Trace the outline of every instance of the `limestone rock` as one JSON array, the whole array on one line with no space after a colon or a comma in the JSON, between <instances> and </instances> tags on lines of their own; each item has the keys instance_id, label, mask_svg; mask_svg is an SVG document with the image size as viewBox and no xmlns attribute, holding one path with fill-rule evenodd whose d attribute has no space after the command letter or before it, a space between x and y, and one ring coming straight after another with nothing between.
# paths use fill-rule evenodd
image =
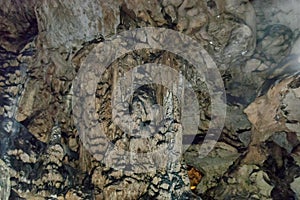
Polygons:
<instances>
[{"instance_id":1,"label":"limestone rock","mask_svg":"<svg viewBox=\"0 0 300 200\"><path fill-rule=\"evenodd\" d=\"M35 0L31 0L24 4L19 1L12 2L6 1L0 1L0 9L1 13L0 20L1 33L0 40L1 47L9 51L17 53L36 35L38 31L34 8L36 2Z\"/></svg>"},{"instance_id":2,"label":"limestone rock","mask_svg":"<svg viewBox=\"0 0 300 200\"><path fill-rule=\"evenodd\" d=\"M245 112L248 116L248 118L254 126L252 130L252 137L250 146L254 147L252 152L254 157L250 156L251 152L246 158L246 160L259 162L264 160L266 158L263 156L256 157L260 154L258 149L254 150L255 146L264 142L276 132L284 131L288 131L295 125L288 122L287 118L284 114L283 108L284 110L287 105L283 102L286 95L293 94L292 89L288 89L291 82L298 80L298 76L293 77L284 79L279 83L270 89L267 94L256 99L256 101L249 105L245 110ZM265 117L262 118L256 117L260 115ZM294 103L298 102L296 99ZM282 92L286 91L286 93Z\"/></svg>"},{"instance_id":3,"label":"limestone rock","mask_svg":"<svg viewBox=\"0 0 300 200\"><path fill-rule=\"evenodd\" d=\"M0 161L0 169L1 173L0 184L0 195L1 199L6 200L8 200L10 196L11 185L10 181L9 170L5 163L1 159Z\"/></svg>"},{"instance_id":4,"label":"limestone rock","mask_svg":"<svg viewBox=\"0 0 300 200\"><path fill-rule=\"evenodd\" d=\"M222 182L218 187L215 194L217 197L217 199L231 198L264 199L271 199L271 192L273 188L268 182L268 177L266 173L260 170L254 165L242 165L236 172L236 174L229 175L230 178L226 181L222 181Z\"/></svg>"},{"instance_id":5,"label":"limestone rock","mask_svg":"<svg viewBox=\"0 0 300 200\"><path fill-rule=\"evenodd\" d=\"M296 1L281 2L277 1L219 0L200 1L184 0L140 1L136 0L100 1L67 1L55 0L51 2L43 0L22 4L18 1L1 2L0 30L0 157L4 164L0 168L5 171L1 178L0 194L13 199L195 199L267 199L275 198L292 199L298 194L297 182L300 175L299 108L299 55L289 55L290 51L297 52L298 20ZM163 34L155 38L140 34L139 39L144 46L156 48L130 51L118 58L97 78L92 70L86 73L86 80L80 85L93 100L72 102L78 90L73 84L79 70L84 69L84 60L97 44L104 51L110 52L105 46L118 32L149 26L171 29L192 37L206 49L220 70L226 91L227 114L224 127L214 149L204 158L199 158L200 148L213 119L218 118L212 114L213 108L220 112L225 112L212 106L213 97L226 101L221 88L216 88L216 94L212 94L207 84L221 83L210 70L199 72L187 59L160 49L164 40L175 49L173 38ZM181 110L194 103L189 93L184 100L185 104L181 107L179 96L187 92L180 81L167 89L162 83L173 83L170 73L159 77L160 84L149 84L136 88L130 93L134 85L151 80L149 71L136 70L135 66L146 65L151 69L149 63L166 65L177 71L188 80L199 104L199 114L196 106L189 110L190 117L182 117ZM128 82L124 81L117 85L119 80L132 69L135 73ZM132 44L129 36L124 40L120 48L124 50ZM189 56L200 56L191 45L187 45ZM201 66L211 65L201 55L199 61ZM89 105L95 106L95 113L84 108ZM101 57L99 62L91 63L97 66L105 58ZM99 129L89 129L100 123ZM82 122L78 127L75 118ZM93 87L93 79L99 78Z\"/></svg>"},{"instance_id":6,"label":"limestone rock","mask_svg":"<svg viewBox=\"0 0 300 200\"><path fill-rule=\"evenodd\" d=\"M82 43L93 40L95 38L99 37L99 33L105 36L116 33L116 27L119 22L119 16L118 1L113 1L109 3L105 1L61 1L57 0L50 4L46 1L41 1L37 6L37 18L39 29L39 38L44 41L46 46L57 48L64 45L70 52L74 48L81 46Z\"/></svg>"},{"instance_id":7,"label":"limestone rock","mask_svg":"<svg viewBox=\"0 0 300 200\"><path fill-rule=\"evenodd\" d=\"M274 24L281 24L289 27L298 34L298 23L300 15L299 10L294 8L298 6L298 2L291 0L289 0L285 2L283 2L279 0L269 0L261 2L262 1L255 1L255 0L251 2L253 6L256 11L256 18L257 26L259 33L262 33L262 29L263 29L269 25Z\"/></svg>"},{"instance_id":8,"label":"limestone rock","mask_svg":"<svg viewBox=\"0 0 300 200\"><path fill-rule=\"evenodd\" d=\"M300 187L299 189L300 183L300 179L298 178L297 178L292 182L291 187L291 189L295 192L297 196L300 196Z\"/></svg>"},{"instance_id":9,"label":"limestone rock","mask_svg":"<svg viewBox=\"0 0 300 200\"><path fill-rule=\"evenodd\" d=\"M258 39L257 50L261 55L261 57L265 60L271 60L272 62L279 63L286 56L291 52L293 38L293 34L292 30L288 27L280 24L277 24L273 25L269 25L264 31L264 35L260 38Z\"/></svg>"},{"instance_id":10,"label":"limestone rock","mask_svg":"<svg viewBox=\"0 0 300 200\"><path fill-rule=\"evenodd\" d=\"M204 175L198 187L197 191L201 193L203 193L210 188L214 187L218 185L218 177L221 177L234 162L239 156L239 154L236 150L236 149L225 143L217 143L213 151L210 152L207 157L200 159L201 158L196 159L194 158L198 156L192 155L192 151L198 152L199 150L199 146L191 147L191 149L186 153L185 157L188 164L191 163L195 164L200 167L202 171L201 171Z\"/></svg>"}]
</instances>

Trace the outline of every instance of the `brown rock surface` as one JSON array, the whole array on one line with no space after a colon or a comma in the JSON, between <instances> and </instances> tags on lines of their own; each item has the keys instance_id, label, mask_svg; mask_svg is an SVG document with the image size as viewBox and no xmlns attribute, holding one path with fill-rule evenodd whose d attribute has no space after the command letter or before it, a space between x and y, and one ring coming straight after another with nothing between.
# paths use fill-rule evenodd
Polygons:
<instances>
[{"instance_id":1,"label":"brown rock surface","mask_svg":"<svg viewBox=\"0 0 300 200\"><path fill-rule=\"evenodd\" d=\"M299 133L300 112L299 55L289 55L297 52L299 26L298 22L299 12L290 5L277 1L219 0L200 1L184 0L140 1L136 0L100 1L67 0L39 1L0 1L0 199L13 199L220 199L295 199L299 193L300 160ZM103 74L89 69L89 65L100 66L105 60L115 56L116 49L123 54L111 62ZM175 81L171 70L161 70L156 74L154 66L168 66L183 75ZM227 112L223 127L219 127L224 110L220 104L216 104L215 99L226 103ZM161 34L135 31L142 27L153 27ZM80 72L84 72L84 78L79 87L75 84ZM226 100L221 88L209 87L215 84L222 86L224 82ZM211 143L215 147L204 157L200 156L209 149ZM173 38L170 30L184 34ZM112 41L119 45L109 49L107 44ZM221 78L213 71L215 64L220 71ZM197 63L190 63L189 57L197 57ZM195 43L183 43L188 38L193 38ZM197 43L205 48L198 53ZM222 130L220 137L215 139L218 129ZM165 52L163 44L168 44L169 49ZM94 113L87 109L91 106L95 107ZM131 30L132 35L121 32ZM103 50L108 56L101 57ZM185 78L190 85L186 84L181 77ZM76 99L80 95L88 98ZM124 77L132 81L123 81ZM156 84L148 82L158 80Z\"/></svg>"}]
</instances>

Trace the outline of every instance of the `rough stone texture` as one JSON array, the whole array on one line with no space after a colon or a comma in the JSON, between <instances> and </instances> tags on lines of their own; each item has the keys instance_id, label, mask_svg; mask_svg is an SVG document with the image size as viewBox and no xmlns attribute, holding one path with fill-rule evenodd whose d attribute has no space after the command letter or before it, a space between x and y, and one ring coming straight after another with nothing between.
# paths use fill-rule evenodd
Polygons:
<instances>
[{"instance_id":1,"label":"rough stone texture","mask_svg":"<svg viewBox=\"0 0 300 200\"><path fill-rule=\"evenodd\" d=\"M268 175L264 172L254 165L244 165L236 170L235 174L229 174L227 180L222 180L218 185L217 189L212 192L215 192L216 199L227 199L225 198L232 199L273 199L270 198L273 187L268 183Z\"/></svg>"},{"instance_id":2,"label":"rough stone texture","mask_svg":"<svg viewBox=\"0 0 300 200\"><path fill-rule=\"evenodd\" d=\"M76 49L86 42L93 40L98 37L103 36L107 36L116 33L116 29L119 23L119 11L118 6L120 5L119 1L113 1L109 2L105 1L62 1L58 0L51 3L50 5L48 1L40 1L36 9L40 40L46 46L53 48L58 48L63 46L72 53Z\"/></svg>"},{"instance_id":3,"label":"rough stone texture","mask_svg":"<svg viewBox=\"0 0 300 200\"><path fill-rule=\"evenodd\" d=\"M287 78L283 80L273 87L271 87L267 94L256 99L245 111L251 123L253 124L252 141L250 144L250 148L253 147L253 151L250 151L246 159L247 161L254 162L257 164L265 160L266 158L266 154L260 152L259 144L266 141L268 139L276 132L284 131L297 133L299 129L292 129L292 127L297 126L293 123L289 124L289 116L297 116L297 108L289 112L291 113L295 113L294 115L289 113L284 111L285 106L290 105L297 104L299 100L298 99L288 98L285 96L294 95L294 89L289 89L288 87L290 83L299 79L299 75L295 77ZM287 98L290 103L286 104L285 102ZM258 116L264 116L263 119ZM297 121L296 118L293 122Z\"/></svg>"},{"instance_id":4,"label":"rough stone texture","mask_svg":"<svg viewBox=\"0 0 300 200\"><path fill-rule=\"evenodd\" d=\"M300 114L299 39L299 20L298 2L291 0L287 2L276 0L261 1L235 0L196 1L186 0L140 1L136 0L102 1L61 1L29 1L25 4L20 1L0 1L0 116L0 199L59 199L235 199L295 199L299 197L300 155ZM85 59L95 46L101 47L113 34L148 26L172 29L196 39L209 53L220 70L226 91L227 109L225 124L218 142L212 151L204 158L199 158L199 152L212 120L211 99L207 85L208 81L186 60L172 53L155 49L146 49L130 52L115 60L100 77L94 92L90 83L93 73L89 72L83 86L89 95L95 95L95 102L86 102L95 105L96 113L92 114L83 109L81 101L78 105L72 105L72 98L77 95L73 82ZM180 111L180 100L173 95L184 88L179 83L170 90L158 84L148 84L134 91L129 100L117 99L118 105L111 104L118 79L136 66L148 63L163 64L181 72L192 86L199 103L199 117L190 118L188 126L184 127ZM104 136L89 130L90 117L101 123ZM166 38L172 43L172 38L162 36L143 43L152 47ZM136 83L147 80L147 73L137 71L135 75ZM75 115L82 116L84 126L77 128L74 119ZM105 139L124 151L112 151ZM160 148L172 149L157 154L146 154ZM160 167L147 173L143 171L153 165ZM125 91L133 85L121 84L121 91ZM133 125L126 131L120 121ZM200 124L196 132L191 128L198 120ZM167 82L173 81L166 74L161 80ZM191 48L190 55L200 55ZM80 130L85 130L85 138L80 136ZM137 154L128 157L126 150ZM117 168L110 167L118 160ZM113 105L118 112L112 113ZM162 106L165 119L161 117ZM223 95L216 94L217 99ZM202 59L203 65L208 64ZM106 157L112 152L112 157Z\"/></svg>"},{"instance_id":5,"label":"rough stone texture","mask_svg":"<svg viewBox=\"0 0 300 200\"><path fill-rule=\"evenodd\" d=\"M296 178L291 184L291 189L295 192L297 196L300 196L300 190L299 185L300 187L300 181L299 183L300 179L298 178Z\"/></svg>"},{"instance_id":6,"label":"rough stone texture","mask_svg":"<svg viewBox=\"0 0 300 200\"><path fill-rule=\"evenodd\" d=\"M37 34L37 22L34 9L34 6L36 2L35 0L30 0L26 2L26 4L19 0L15 1L10 1L0 0L0 10L1 14L0 19L0 37L1 47L8 51L15 52L19 52L24 46L27 43Z\"/></svg>"},{"instance_id":7,"label":"rough stone texture","mask_svg":"<svg viewBox=\"0 0 300 200\"><path fill-rule=\"evenodd\" d=\"M1 199L6 200L8 200L10 196L11 185L10 180L9 168L6 165L4 161L0 160L0 169L2 176L1 174L0 185L0 195Z\"/></svg>"},{"instance_id":8,"label":"rough stone texture","mask_svg":"<svg viewBox=\"0 0 300 200\"><path fill-rule=\"evenodd\" d=\"M219 177L223 176L228 169L240 155L235 148L225 143L219 142L215 147L213 151L208 154L208 156L202 159L197 159L197 162L193 159L197 156L197 152L199 152L199 146L194 146L190 148L188 152L186 152L186 155L187 163L193 165L200 166L203 171L204 172L205 172L204 176L201 181L201 182L198 186L198 190L201 194L202 193L208 189L217 186L219 181L218 182Z\"/></svg>"},{"instance_id":9,"label":"rough stone texture","mask_svg":"<svg viewBox=\"0 0 300 200\"><path fill-rule=\"evenodd\" d=\"M260 33L261 31L261 27L265 27L272 24L281 24L285 25L289 27L298 34L299 30L299 26L298 22L300 18L300 14L298 9L294 9L298 6L298 2L294 0L290 0L283 2L279 0L267 0L262 2L258 1L253 1L252 4L255 9L256 13L257 24L258 28L257 28Z\"/></svg>"}]
</instances>

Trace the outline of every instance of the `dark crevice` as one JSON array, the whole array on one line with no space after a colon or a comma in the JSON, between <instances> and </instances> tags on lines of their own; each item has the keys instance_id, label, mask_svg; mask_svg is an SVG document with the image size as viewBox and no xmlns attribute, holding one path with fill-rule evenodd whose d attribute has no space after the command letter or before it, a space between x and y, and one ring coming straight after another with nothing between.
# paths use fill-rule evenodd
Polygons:
<instances>
[{"instance_id":1,"label":"dark crevice","mask_svg":"<svg viewBox=\"0 0 300 200\"><path fill-rule=\"evenodd\" d=\"M292 157L287 153L285 149L283 149L273 142L269 142L265 145L269 148L270 155L264 163L263 168L263 169L268 175L270 179L270 184L274 186L274 187L271 193L271 197L275 200L284 199L291 199L291 200L295 199L295 193L291 190L290 185L293 182L294 178L300 175L300 170L299 166L296 165ZM280 161L278 161L279 158L282 159L282 167ZM279 150L282 155L278 155L278 148Z\"/></svg>"},{"instance_id":2,"label":"dark crevice","mask_svg":"<svg viewBox=\"0 0 300 200\"><path fill-rule=\"evenodd\" d=\"M28 4L23 4L14 0L13 2L10 2L10 8L4 7L0 9L2 20L4 17L8 20L1 22L2 28L0 35L0 48L5 50L7 52L13 52L17 54L22 50L27 43L32 41L38 34L38 24L36 16L35 17L34 6L35 2L28 2ZM10 9L11 11L7 10Z\"/></svg>"}]
</instances>

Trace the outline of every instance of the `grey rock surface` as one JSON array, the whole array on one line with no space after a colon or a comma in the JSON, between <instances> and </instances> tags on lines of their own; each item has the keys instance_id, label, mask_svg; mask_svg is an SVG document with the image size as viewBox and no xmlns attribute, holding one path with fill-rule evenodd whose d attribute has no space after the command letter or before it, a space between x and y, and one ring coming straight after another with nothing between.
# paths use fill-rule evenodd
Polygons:
<instances>
[{"instance_id":1,"label":"grey rock surface","mask_svg":"<svg viewBox=\"0 0 300 200\"><path fill-rule=\"evenodd\" d=\"M176 0L150 1L128 0L109 1L55 0L29 1L25 4L18 1L0 1L0 166L0 199L9 199L166 199L295 199L299 196L300 156L300 131L299 27L299 2L291 0L285 1L276 0L258 1L239 0L209 1ZM159 50L163 42L168 41L171 47L178 50L177 41L169 35L162 34L154 38L141 34L138 39L148 48L128 52L113 61L101 75L95 87L91 83L96 73L87 70L85 80L81 86L88 96L95 97L91 101L74 103L74 99L80 90L73 85L79 71L88 67L83 64L96 45L101 51L114 52L104 47L116 34L142 27L156 27L177 31L193 39L209 53L196 52L193 45L189 44L187 54L198 58L203 68L215 63L223 80L218 80L216 73L204 69L200 72L187 59L168 51ZM137 70L131 78L136 82L118 82L120 78L139 65L147 65L151 63L168 66L183 75L189 82L199 105L192 107L185 117L181 111L195 102L181 79L168 88L162 84L174 81L168 73L159 76L160 84L147 84L135 89L128 99L121 95L117 97L113 94L128 94L135 84L152 81L147 70ZM213 138L217 129L207 134L211 126L218 127L212 120L220 120L214 113L225 112L221 107L214 107L213 98L226 103L227 112L224 126L216 144L206 157L200 157L206 136ZM221 88L211 95L209 84L224 83L226 97ZM133 43L128 36L118 48L126 51ZM94 58L90 64L99 65L104 58ZM89 105L95 105L95 114L85 108ZM102 126L95 131L88 129L98 123ZM186 97L184 106L177 95ZM81 120L80 127L76 122L76 118ZM205 59L208 54L212 61ZM84 129L84 138L80 133Z\"/></svg>"}]
</instances>

